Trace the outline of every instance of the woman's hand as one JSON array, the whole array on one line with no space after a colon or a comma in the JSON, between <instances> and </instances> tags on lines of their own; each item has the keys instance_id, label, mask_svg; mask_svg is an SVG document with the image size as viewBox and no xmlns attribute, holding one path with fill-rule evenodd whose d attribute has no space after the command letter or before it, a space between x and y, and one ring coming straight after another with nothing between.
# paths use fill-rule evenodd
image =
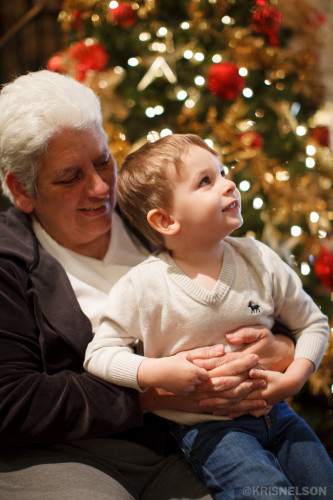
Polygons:
<instances>
[{"instance_id":1,"label":"woman's hand","mask_svg":"<svg viewBox=\"0 0 333 500\"><path fill-rule=\"evenodd\" d=\"M186 354L190 354L193 363L208 370L213 377L212 381L200 385L200 389L184 397L179 397L162 389L152 389L140 394L141 404L143 412L165 409L172 409L182 411L208 413L217 413L221 415L227 415L233 411L240 411L244 413L254 410L264 408L267 403L263 400L245 400L246 396L252 391L258 388L263 388L264 382L259 379L251 380L248 376L248 371L258 363L258 357L252 354L246 355L242 353L231 353L223 355L224 351L223 346L218 345L191 350Z\"/></svg>"},{"instance_id":2,"label":"woman's hand","mask_svg":"<svg viewBox=\"0 0 333 500\"><path fill-rule=\"evenodd\" d=\"M246 344L247 345L240 350L243 352L250 353L254 353L259 356L258 367L282 372L286 370L289 365L293 361L295 349L294 342L286 336L281 334L274 334L261 324L253 327L247 327L236 330L227 334L226 337L229 342L234 345Z\"/></svg>"},{"instance_id":3,"label":"woman's hand","mask_svg":"<svg viewBox=\"0 0 333 500\"><path fill-rule=\"evenodd\" d=\"M224 416L239 416L246 413L266 414L271 408L263 397L262 389L266 387L265 378L249 379L249 370L255 366L282 372L288 367L294 357L294 344L288 337L278 334L274 335L265 327L260 325L252 327L246 327L227 334L228 341L233 344L247 344L241 351L225 354L223 345L219 344L188 351L194 364L203 368L210 372L211 380L200 385L195 392L183 398L178 397L161 389L152 389L140 394L142 408L144 412L162 409L173 409L183 411L207 413Z\"/></svg>"}]
</instances>

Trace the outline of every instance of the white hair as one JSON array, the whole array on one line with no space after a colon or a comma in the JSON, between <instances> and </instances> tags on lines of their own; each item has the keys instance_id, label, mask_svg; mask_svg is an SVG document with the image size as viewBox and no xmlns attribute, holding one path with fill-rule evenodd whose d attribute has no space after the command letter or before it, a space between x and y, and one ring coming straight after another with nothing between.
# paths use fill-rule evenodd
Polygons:
<instances>
[{"instance_id":1,"label":"white hair","mask_svg":"<svg viewBox=\"0 0 333 500\"><path fill-rule=\"evenodd\" d=\"M65 129L80 131L98 127L103 130L101 109L99 100L92 90L70 77L46 70L42 70L20 76L10 83L4 85L0 95L0 180L3 192L13 203L14 200L5 181L6 172L11 172L15 175L31 196L36 195L36 179L41 156L46 150L51 139Z\"/></svg>"}]
</instances>

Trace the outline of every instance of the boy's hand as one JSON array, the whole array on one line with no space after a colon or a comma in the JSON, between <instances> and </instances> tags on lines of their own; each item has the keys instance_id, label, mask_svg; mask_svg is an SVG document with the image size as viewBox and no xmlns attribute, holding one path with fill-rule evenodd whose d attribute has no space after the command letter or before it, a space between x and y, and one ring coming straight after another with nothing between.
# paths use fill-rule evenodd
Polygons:
<instances>
[{"instance_id":1,"label":"boy's hand","mask_svg":"<svg viewBox=\"0 0 333 500\"><path fill-rule=\"evenodd\" d=\"M284 374L276 371L264 370L256 368L251 369L249 373L251 378L256 379L265 380L266 384L266 388L254 391L246 397L249 399L257 399L264 398L267 402L267 408L264 410L252 411L248 412L252 415L257 417L265 414L270 411L273 405L297 393L302 387L313 371L314 367L313 363L306 359L300 358L294 360ZM229 416L233 418L240 416L240 413L231 413Z\"/></svg>"},{"instance_id":2,"label":"boy's hand","mask_svg":"<svg viewBox=\"0 0 333 500\"><path fill-rule=\"evenodd\" d=\"M173 356L160 358L145 358L139 366L137 377L140 387L158 387L178 395L184 396L194 391L198 385L204 381L209 379L209 375L208 371L193 364L190 353L181 352Z\"/></svg>"}]
</instances>

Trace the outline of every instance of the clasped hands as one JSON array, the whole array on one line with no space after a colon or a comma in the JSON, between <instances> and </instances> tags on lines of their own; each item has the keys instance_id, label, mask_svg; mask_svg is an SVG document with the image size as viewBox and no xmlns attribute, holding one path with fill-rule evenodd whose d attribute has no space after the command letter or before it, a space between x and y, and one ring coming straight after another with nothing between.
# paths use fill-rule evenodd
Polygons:
<instances>
[{"instance_id":1,"label":"clasped hands","mask_svg":"<svg viewBox=\"0 0 333 500\"><path fill-rule=\"evenodd\" d=\"M241 351L225 354L223 345L219 344L191 350L166 358L155 360L158 364L150 363L139 365L138 380L141 386L140 377L145 381L142 385L152 388L140 394L142 408L144 412L165 409L172 409L182 411L208 413L216 415L235 417L247 413L257 416L266 414L282 395L277 391L279 372L283 372L290 364L294 355L294 346L292 341L283 335L274 335L266 328L262 326L255 326L242 328L227 335L228 341L232 344L246 344ZM156 384L156 379L159 375L162 383ZM150 383L149 374L153 375L154 381ZM163 359L167 359L168 363L163 366ZM179 379L180 373L181 369L181 383Z\"/></svg>"}]
</instances>

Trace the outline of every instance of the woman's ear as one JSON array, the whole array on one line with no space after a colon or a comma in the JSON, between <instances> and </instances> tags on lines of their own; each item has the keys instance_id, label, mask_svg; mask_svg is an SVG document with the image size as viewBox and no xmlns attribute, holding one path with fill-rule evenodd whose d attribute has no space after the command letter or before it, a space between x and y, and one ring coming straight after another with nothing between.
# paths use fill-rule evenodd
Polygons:
<instances>
[{"instance_id":1,"label":"woman's ear","mask_svg":"<svg viewBox=\"0 0 333 500\"><path fill-rule=\"evenodd\" d=\"M32 197L28 194L26 189L12 172L7 173L5 178L7 185L13 196L19 209L25 213L30 213L34 210L34 205Z\"/></svg>"},{"instance_id":2,"label":"woman's ear","mask_svg":"<svg viewBox=\"0 0 333 500\"><path fill-rule=\"evenodd\" d=\"M150 226L158 232L165 236L174 235L178 233L180 229L180 224L171 216L163 209L153 209L148 212L147 216L147 220Z\"/></svg>"}]
</instances>

